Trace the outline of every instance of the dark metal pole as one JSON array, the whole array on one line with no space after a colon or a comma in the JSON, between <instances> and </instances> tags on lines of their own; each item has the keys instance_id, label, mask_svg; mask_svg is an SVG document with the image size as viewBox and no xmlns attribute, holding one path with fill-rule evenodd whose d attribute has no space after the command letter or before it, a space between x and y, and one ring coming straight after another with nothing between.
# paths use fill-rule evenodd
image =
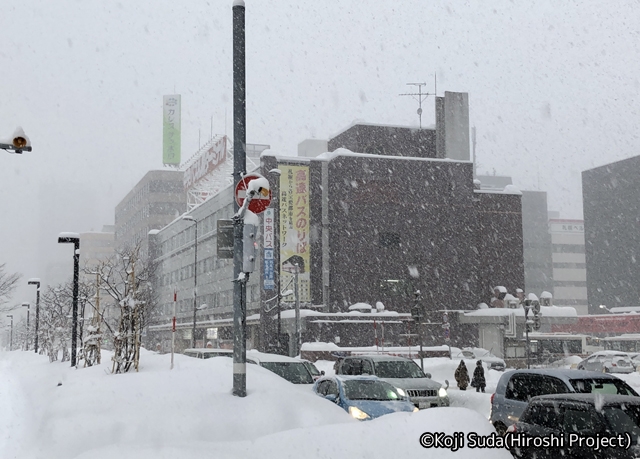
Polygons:
<instances>
[{"instance_id":1,"label":"dark metal pole","mask_svg":"<svg viewBox=\"0 0 640 459\"><path fill-rule=\"evenodd\" d=\"M193 303L193 319L192 342L192 348L196 348L196 323L197 301L197 251L198 229L197 220L194 219L195 230L194 251L194 280Z\"/></svg>"},{"instance_id":2,"label":"dark metal pole","mask_svg":"<svg viewBox=\"0 0 640 459\"><path fill-rule=\"evenodd\" d=\"M233 17L233 100L234 122L234 168L233 173L234 183L239 182L246 173L246 155L245 151L246 135L245 49L245 6L243 0L234 0L232 9ZM246 292L245 288L246 279L242 272L243 260L243 232L244 222L242 218L235 217L234 222L234 323L233 384L233 396L246 397ZM234 198L234 209L237 214L239 207Z\"/></svg>"},{"instance_id":3,"label":"dark metal pole","mask_svg":"<svg viewBox=\"0 0 640 459\"><path fill-rule=\"evenodd\" d=\"M36 355L38 352L38 343L39 321L39 313L40 291L40 282L36 282L37 287L36 294L36 313L35 334L35 340L34 345Z\"/></svg>"},{"instance_id":4,"label":"dark metal pole","mask_svg":"<svg viewBox=\"0 0 640 459\"><path fill-rule=\"evenodd\" d=\"M73 291L72 316L72 333L71 366L76 367L77 343L77 333L78 311L78 293L79 271L79 254L80 242L77 238L74 242L74 268Z\"/></svg>"}]
</instances>

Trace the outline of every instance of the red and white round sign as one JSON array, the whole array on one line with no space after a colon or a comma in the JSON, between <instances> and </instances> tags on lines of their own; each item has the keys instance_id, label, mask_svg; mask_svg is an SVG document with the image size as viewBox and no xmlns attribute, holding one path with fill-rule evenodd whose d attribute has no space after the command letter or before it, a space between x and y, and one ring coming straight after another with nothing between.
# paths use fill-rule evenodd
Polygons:
<instances>
[{"instance_id":1,"label":"red and white round sign","mask_svg":"<svg viewBox=\"0 0 640 459\"><path fill-rule=\"evenodd\" d=\"M260 213L267 209L271 203L272 195L271 190L268 191L268 196L264 196L259 193L251 199L251 202L249 203L248 210L256 214ZM246 192L249 182L256 179L263 178L260 176L253 173L242 178L237 184L235 190L235 199L239 206L243 205L246 196Z\"/></svg>"}]
</instances>

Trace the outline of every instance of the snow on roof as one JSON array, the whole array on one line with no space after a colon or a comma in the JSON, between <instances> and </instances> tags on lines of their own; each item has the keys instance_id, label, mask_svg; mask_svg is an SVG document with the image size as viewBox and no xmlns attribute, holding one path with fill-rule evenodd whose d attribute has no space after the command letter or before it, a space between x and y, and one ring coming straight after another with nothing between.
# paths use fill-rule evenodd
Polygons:
<instances>
[{"instance_id":1,"label":"snow on roof","mask_svg":"<svg viewBox=\"0 0 640 459\"><path fill-rule=\"evenodd\" d=\"M328 137L332 139L352 128L359 125L367 126L382 127L393 128L406 129L410 130L417 131L421 129L427 129L432 130L436 129L436 125L432 124L421 128L420 126L412 126L389 124L377 123L373 123L357 119L352 121L352 123L338 132Z\"/></svg>"},{"instance_id":2,"label":"snow on roof","mask_svg":"<svg viewBox=\"0 0 640 459\"><path fill-rule=\"evenodd\" d=\"M640 312L640 306L629 306L627 307L613 307L609 309L611 313L629 313Z\"/></svg>"},{"instance_id":3,"label":"snow on roof","mask_svg":"<svg viewBox=\"0 0 640 459\"><path fill-rule=\"evenodd\" d=\"M76 232L63 232L59 233L59 238L80 238L80 234Z\"/></svg>"},{"instance_id":4,"label":"snow on roof","mask_svg":"<svg viewBox=\"0 0 640 459\"><path fill-rule=\"evenodd\" d=\"M427 158L407 156L401 156L385 155L361 153L353 152L345 148L339 148L334 151L320 154L315 159L329 162L338 157L343 156L370 158L375 158L379 159L381 158L394 160L417 161L426 162L424 161L439 162L451 162L468 163L468 160L458 160L447 158Z\"/></svg>"},{"instance_id":5,"label":"snow on roof","mask_svg":"<svg viewBox=\"0 0 640 459\"><path fill-rule=\"evenodd\" d=\"M490 308L486 309L480 309L463 313L463 316L468 317L507 317L512 314L514 314L518 317L524 317L524 308L518 308L514 309L506 308ZM551 317L558 318L577 318L578 316L575 308L566 306L540 306L540 312L542 319ZM531 312L529 317L532 317Z\"/></svg>"},{"instance_id":6,"label":"snow on roof","mask_svg":"<svg viewBox=\"0 0 640 459\"><path fill-rule=\"evenodd\" d=\"M311 316L322 317L339 317L352 318L355 316L362 316L371 319L373 316L378 317L410 317L410 313L399 313L395 311L380 311L374 314L370 312L360 312L356 310L354 311L338 313L327 313L306 309L300 309L300 317L307 317ZM281 318L295 318L295 310L290 309L288 310L281 311Z\"/></svg>"},{"instance_id":7,"label":"snow on roof","mask_svg":"<svg viewBox=\"0 0 640 459\"><path fill-rule=\"evenodd\" d=\"M359 310L366 311L370 311L373 309L372 306L366 303L356 303L347 308L351 311L355 311Z\"/></svg>"},{"instance_id":8,"label":"snow on roof","mask_svg":"<svg viewBox=\"0 0 640 459\"><path fill-rule=\"evenodd\" d=\"M504 194L519 195L523 195L519 188L514 185L507 185L503 190L493 189L474 189L474 193L497 194Z\"/></svg>"}]
</instances>

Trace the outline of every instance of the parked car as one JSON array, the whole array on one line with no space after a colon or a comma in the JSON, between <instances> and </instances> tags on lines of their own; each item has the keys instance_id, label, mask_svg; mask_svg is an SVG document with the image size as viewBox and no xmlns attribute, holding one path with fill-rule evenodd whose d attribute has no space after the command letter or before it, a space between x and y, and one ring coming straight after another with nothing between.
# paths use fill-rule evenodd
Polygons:
<instances>
[{"instance_id":1,"label":"parked car","mask_svg":"<svg viewBox=\"0 0 640 459\"><path fill-rule=\"evenodd\" d=\"M303 363L312 376L314 381L317 381L322 375L323 377L325 373L324 371L320 371L315 365L315 364L310 361L305 359L301 359Z\"/></svg>"},{"instance_id":2,"label":"parked car","mask_svg":"<svg viewBox=\"0 0 640 459\"><path fill-rule=\"evenodd\" d=\"M636 370L637 371L638 371L638 367L640 367L640 353L629 353L629 357Z\"/></svg>"},{"instance_id":3,"label":"parked car","mask_svg":"<svg viewBox=\"0 0 640 459\"><path fill-rule=\"evenodd\" d=\"M518 421L531 398L541 395L569 393L595 393L629 395L637 396L638 394L624 381L612 375L588 371L564 369L531 369L529 370L511 370L504 373L498 382L495 393L491 395L491 407L490 420L498 433L504 434L508 426Z\"/></svg>"},{"instance_id":4,"label":"parked car","mask_svg":"<svg viewBox=\"0 0 640 459\"><path fill-rule=\"evenodd\" d=\"M233 350L227 349L200 348L199 348L192 348L184 350L184 355L196 358L205 359L222 356L229 357L233 357Z\"/></svg>"},{"instance_id":5,"label":"parked car","mask_svg":"<svg viewBox=\"0 0 640 459\"><path fill-rule=\"evenodd\" d=\"M504 360L494 355L488 350L481 348L464 348L458 353L452 356L456 359L474 360L475 361L480 360L487 365L488 368L499 371L503 371L507 368Z\"/></svg>"},{"instance_id":6,"label":"parked car","mask_svg":"<svg viewBox=\"0 0 640 459\"><path fill-rule=\"evenodd\" d=\"M517 458L573 458L588 459L633 458L640 457L640 448L638 444L640 433L640 398L635 396L591 394L578 394L572 393L540 396L532 398L518 422L508 428L508 432L516 435L530 437L562 438L562 446L555 445L551 447L535 447L532 442L525 442L510 451ZM626 444L626 433L630 435L631 443L630 448L616 443L608 447L596 448L592 445L578 444L575 439L621 436Z\"/></svg>"},{"instance_id":7,"label":"parked car","mask_svg":"<svg viewBox=\"0 0 640 459\"><path fill-rule=\"evenodd\" d=\"M429 374L423 373L421 369L413 360L401 357L386 355L360 355L344 357L338 365L336 371L336 375L373 375L385 381L402 390L401 395L406 395L417 408L422 409L443 406L449 406L449 399L447 394L448 382L446 387L430 378Z\"/></svg>"},{"instance_id":8,"label":"parked car","mask_svg":"<svg viewBox=\"0 0 640 459\"><path fill-rule=\"evenodd\" d=\"M316 394L336 403L357 420L370 420L394 412L411 412L418 411L418 408L393 385L374 376L334 376L320 378L314 385L313 389Z\"/></svg>"},{"instance_id":9,"label":"parked car","mask_svg":"<svg viewBox=\"0 0 640 459\"><path fill-rule=\"evenodd\" d=\"M593 354L578 364L577 368L582 370L599 371L607 373L630 373L636 370L627 353L618 351L600 351Z\"/></svg>"},{"instance_id":10,"label":"parked car","mask_svg":"<svg viewBox=\"0 0 640 459\"><path fill-rule=\"evenodd\" d=\"M297 384L313 384L314 380L305 363L300 359L274 354L264 353L254 350L250 350L246 352L246 359L247 363L257 364L273 372L292 383Z\"/></svg>"}]
</instances>

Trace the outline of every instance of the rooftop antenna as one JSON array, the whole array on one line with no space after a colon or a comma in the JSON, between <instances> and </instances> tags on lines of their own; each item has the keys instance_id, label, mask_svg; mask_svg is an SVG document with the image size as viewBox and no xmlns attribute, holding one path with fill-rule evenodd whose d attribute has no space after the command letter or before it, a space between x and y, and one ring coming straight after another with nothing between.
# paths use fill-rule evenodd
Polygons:
<instances>
[{"instance_id":1,"label":"rooftop antenna","mask_svg":"<svg viewBox=\"0 0 640 459\"><path fill-rule=\"evenodd\" d=\"M213 114L211 117L211 130L210 139L213 139Z\"/></svg>"},{"instance_id":2,"label":"rooftop antenna","mask_svg":"<svg viewBox=\"0 0 640 459\"><path fill-rule=\"evenodd\" d=\"M434 94L426 93L422 93L422 87L427 85L425 83L407 83L407 85L414 86L418 86L418 93L409 93L399 94L402 96L413 96L417 101L418 99L419 107L417 113L419 116L419 124L421 130L422 128L421 119L423 110L422 109L422 102L430 95L436 95Z\"/></svg>"}]
</instances>

